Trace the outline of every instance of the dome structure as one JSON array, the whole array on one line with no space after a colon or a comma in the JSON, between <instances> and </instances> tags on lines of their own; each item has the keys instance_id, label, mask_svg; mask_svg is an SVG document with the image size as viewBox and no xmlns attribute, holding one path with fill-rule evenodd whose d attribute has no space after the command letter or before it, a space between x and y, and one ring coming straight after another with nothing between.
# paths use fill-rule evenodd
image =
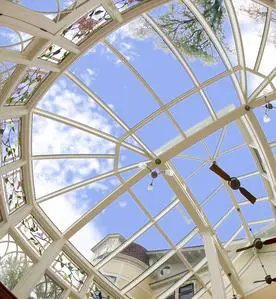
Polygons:
<instances>
[{"instance_id":1,"label":"dome structure","mask_svg":"<svg viewBox=\"0 0 276 299\"><path fill-rule=\"evenodd\" d=\"M275 213L276 199L276 102L276 24L276 5L274 0L186 0L177 1L156 0L0 0L0 136L1 140L0 241L0 296L23 299L108 299L244 298L274 298L276 239Z\"/></svg>"}]
</instances>

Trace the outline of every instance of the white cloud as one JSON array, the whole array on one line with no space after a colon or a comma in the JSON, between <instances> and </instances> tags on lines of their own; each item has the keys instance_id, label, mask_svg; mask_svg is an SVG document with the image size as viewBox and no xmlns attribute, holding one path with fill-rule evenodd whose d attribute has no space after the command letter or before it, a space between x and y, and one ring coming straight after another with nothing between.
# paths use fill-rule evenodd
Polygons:
<instances>
[{"instance_id":1,"label":"white cloud","mask_svg":"<svg viewBox=\"0 0 276 299\"><path fill-rule=\"evenodd\" d=\"M246 62L247 66L253 68L256 60L263 32L264 26L265 18L259 18L255 19L250 16L245 10L250 9L256 10L265 11L264 7L250 0L239 1L235 0L236 6L236 10L239 23L241 28L243 28L242 33L242 37L245 53ZM275 35L276 29L275 24L272 24L272 28L270 32L263 57L260 67L260 72L266 75L276 66L272 62L276 56L275 39L273 43L273 35ZM258 87L259 83L260 83L258 78L252 76L249 80L250 89L253 90Z\"/></svg>"},{"instance_id":2,"label":"white cloud","mask_svg":"<svg viewBox=\"0 0 276 299\"><path fill-rule=\"evenodd\" d=\"M90 86L90 85L95 79L96 75L95 71L90 68L87 68L84 73L83 71L80 76L83 82L88 86Z\"/></svg>"},{"instance_id":3,"label":"white cloud","mask_svg":"<svg viewBox=\"0 0 276 299\"><path fill-rule=\"evenodd\" d=\"M99 153L103 154L114 153L114 144L103 139L48 119L36 116L33 122L33 154L83 153ZM87 159L85 160L48 160L36 161L33 168L34 174L36 196L41 196L57 190L74 182L106 172L113 168L113 159ZM101 114L94 102L87 102L87 100L82 94L71 88L65 80L59 80L49 91L39 105L39 107L59 114L65 113L66 117L75 119L95 127L100 130L109 133L115 133L116 127L114 127L108 118ZM91 205L91 199L95 205L95 200L90 198L89 189L84 191L80 189L43 202L41 206L58 228L63 231L71 225L85 213ZM95 226L93 223L89 223L76 234L71 240L80 252L84 254L87 258L91 257L90 250L96 243L104 237L99 227ZM108 192L109 186L115 186L115 179L108 186L103 180L88 186L90 188L101 194ZM93 74L93 70L89 70L88 73Z\"/></svg>"},{"instance_id":4,"label":"white cloud","mask_svg":"<svg viewBox=\"0 0 276 299\"><path fill-rule=\"evenodd\" d=\"M118 203L120 207L121 208L125 208L127 206L127 202L125 201L119 201Z\"/></svg>"}]
</instances>

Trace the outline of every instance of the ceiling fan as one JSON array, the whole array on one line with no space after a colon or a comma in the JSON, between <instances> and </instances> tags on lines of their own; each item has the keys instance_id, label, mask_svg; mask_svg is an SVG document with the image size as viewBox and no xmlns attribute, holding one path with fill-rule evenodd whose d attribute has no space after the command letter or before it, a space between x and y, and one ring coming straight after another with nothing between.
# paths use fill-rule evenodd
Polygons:
<instances>
[{"instance_id":1,"label":"ceiling fan","mask_svg":"<svg viewBox=\"0 0 276 299\"><path fill-rule=\"evenodd\" d=\"M229 186L234 190L239 190L242 195L246 198L253 204L255 203L256 199L255 195L254 197L249 191L248 192L245 188L241 187L240 181L235 177L232 177L229 175L222 169L218 166L216 162L213 162L213 163L209 169L215 173L223 179L227 181Z\"/></svg>"},{"instance_id":2,"label":"ceiling fan","mask_svg":"<svg viewBox=\"0 0 276 299\"><path fill-rule=\"evenodd\" d=\"M251 245L250 245L246 247L240 248L236 250L237 253L254 247L257 249L262 249L264 245L276 244L276 237L263 241L259 238L256 238Z\"/></svg>"},{"instance_id":3,"label":"ceiling fan","mask_svg":"<svg viewBox=\"0 0 276 299\"><path fill-rule=\"evenodd\" d=\"M271 275L266 275L264 280L260 280L252 282L254 283L258 283L265 282L268 284L271 284L272 282L276 282L276 278L272 278Z\"/></svg>"}]
</instances>

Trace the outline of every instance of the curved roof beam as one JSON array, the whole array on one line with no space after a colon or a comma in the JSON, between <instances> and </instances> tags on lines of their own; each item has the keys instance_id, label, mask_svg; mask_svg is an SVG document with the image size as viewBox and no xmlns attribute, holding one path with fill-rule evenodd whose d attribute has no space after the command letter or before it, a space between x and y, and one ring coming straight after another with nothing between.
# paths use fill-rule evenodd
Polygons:
<instances>
[{"instance_id":1,"label":"curved roof beam","mask_svg":"<svg viewBox=\"0 0 276 299\"><path fill-rule=\"evenodd\" d=\"M240 28L235 10L233 4L231 0L224 0L225 5L228 12L228 14L234 37L237 53L238 62L241 66L242 67L241 74L241 84L242 90L245 96L247 95L247 84L246 67L245 56L242 38Z\"/></svg>"},{"instance_id":2,"label":"curved roof beam","mask_svg":"<svg viewBox=\"0 0 276 299\"><path fill-rule=\"evenodd\" d=\"M217 117L217 116L205 92L201 87L199 81L193 72L191 68L185 59L173 44L173 43L170 39L161 29L155 21L148 14L144 14L144 19L151 25L154 30L162 39L175 56L178 60L179 62L187 73L197 88L201 89L199 91L210 114L215 121Z\"/></svg>"},{"instance_id":3,"label":"curved roof beam","mask_svg":"<svg viewBox=\"0 0 276 299\"><path fill-rule=\"evenodd\" d=\"M191 11L195 16L199 22L200 22L206 33L210 38L217 50L227 70L230 71L232 80L235 87L241 103L241 105L246 104L247 100L242 90L239 82L235 73L234 72L233 67L231 63L229 58L226 53L225 50L218 39L215 35L207 21L205 19L199 11L194 3L190 0L181 0Z\"/></svg>"},{"instance_id":4,"label":"curved roof beam","mask_svg":"<svg viewBox=\"0 0 276 299\"><path fill-rule=\"evenodd\" d=\"M258 53L256 61L254 67L254 71L258 71L262 60L265 48L265 46L267 42L270 26L271 22L272 12L271 8L268 8L267 14L266 16L265 25L263 31L262 38Z\"/></svg>"},{"instance_id":5,"label":"curved roof beam","mask_svg":"<svg viewBox=\"0 0 276 299\"><path fill-rule=\"evenodd\" d=\"M63 116L58 115L54 113L37 108L35 108L34 110L33 108L33 113L42 117L47 118L72 127L82 131L104 139L111 142L115 144L120 144L121 146L131 150L142 155L147 156L146 152L140 148L127 142L123 141L121 141L115 137L109 134L92 127L86 125Z\"/></svg>"},{"instance_id":6,"label":"curved roof beam","mask_svg":"<svg viewBox=\"0 0 276 299\"><path fill-rule=\"evenodd\" d=\"M157 102L161 110L164 106L164 104L158 96L146 81L137 71L127 60L117 49L113 47L111 43L110 43L105 39L103 42L109 50L119 58L128 68L144 87L151 95L156 102ZM165 113L172 122L173 124L177 129L180 134L185 138L185 134L182 129L176 121L171 113L167 110L166 109Z\"/></svg>"}]
</instances>

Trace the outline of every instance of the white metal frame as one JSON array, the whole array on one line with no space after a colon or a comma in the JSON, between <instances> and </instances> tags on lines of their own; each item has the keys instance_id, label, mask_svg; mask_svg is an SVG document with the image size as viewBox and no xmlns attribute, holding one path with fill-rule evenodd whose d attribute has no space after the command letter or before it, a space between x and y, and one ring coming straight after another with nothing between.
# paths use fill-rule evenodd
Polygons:
<instances>
[{"instance_id":1,"label":"white metal frame","mask_svg":"<svg viewBox=\"0 0 276 299\"><path fill-rule=\"evenodd\" d=\"M181 177L170 161L174 156L181 156L181 152L197 142L201 141L210 134L234 121L241 121L251 139L249 146L259 149L267 173L263 175L269 196L260 200L269 200L274 208L276 201L276 164L271 149L275 143L269 145L253 113L245 107L249 104L251 110L264 104L266 100L275 99L276 92L272 82L276 74L276 67L267 77L259 72L267 38L271 19L272 7L268 7L268 11L261 43L253 71L247 68L241 34L237 17L231 0L224 0L232 29L237 51L238 65L233 67L223 46L216 37L209 25L191 0L182 0L196 17L214 44L225 66L226 71L204 82L200 83L187 62L175 47L173 43L162 31L157 24L146 12L153 7L168 2L155 0L147 1L122 14L110 0L90 0L69 14L57 23L52 22L48 18L21 6L4 0L0 0L1 11L0 24L15 30L27 32L35 37L29 47L22 53L17 53L7 50L0 50L0 60L9 61L17 64L16 70L11 76L0 93L0 120L12 117L23 117L22 159L0 168L0 175L22 166L28 203L9 216L3 195L0 201L0 205L3 221L0 225L0 238L9 232L17 242L22 245L29 256L33 258L34 265L24 276L13 292L21 298L26 298L35 284L46 271L66 290L61 297L66 299L69 294L82 299L94 279L116 298L128 298L127 294L175 253L190 272L158 297L165 298L194 275L203 288L200 294L210 292L210 283L205 285L197 273L208 262L205 258L197 266L191 267L180 250L198 232L204 235L208 244L206 250L210 253L209 246L215 246L221 267L226 275L232 272L232 283L237 292L243 297L243 289L235 266L241 254L231 261L225 250L244 227L247 233L248 239L252 241L247 222L241 213L239 213L243 225L226 244L221 244L214 231L234 210L248 202L238 203L228 187L228 191L233 202L233 206L213 228L185 183ZM72 73L65 69L77 58L100 40L123 62L159 104L160 108L131 128L100 98ZM124 56L105 39L106 35L141 14L167 45L196 86L165 105L151 87ZM165 178L178 198L176 199L156 217L152 217L131 188L149 172L145 169L140 171L125 182L120 174L125 171L138 168L136 163L123 168L118 168L118 159L120 148L124 147L145 156L149 161L149 167L154 168L154 160L157 154L149 149L137 135L137 131L162 113L166 114L178 131L181 138L158 154L162 162L159 170L174 169L174 176ZM149 222L122 245L95 266L87 262L67 240L77 232L124 192L128 192L147 216ZM62 72L108 113L127 133L119 139L91 127L34 107L38 101ZM100 153L95 155L32 155L32 120L33 114L45 117L71 126L112 142L116 145L116 155L104 155ZM152 266L121 290L115 287L101 274L100 269L132 242L154 225L171 246L171 250ZM81 159L106 158L114 160L114 170L99 176L56 191L39 199L35 198L32 164L33 159ZM120 186L79 219L63 234L57 230L37 204L80 187L113 175L117 176L121 182ZM198 91L201 95L212 119L209 124L188 136L184 132L171 114L169 109ZM113 19L79 46L74 44L61 36L60 32L88 11L102 4ZM24 75L28 66L34 66L52 72L32 97L27 105L20 107L6 107L5 102ZM20 221L30 213L39 219L44 228L51 236L54 241L41 257L35 255L14 228ZM241 105L224 115L217 115L203 89L226 76L230 76L238 95ZM197 227L177 245L173 243L157 222L181 202ZM55 274L49 267L56 256L61 250L65 250L88 274L88 278L79 294ZM70 51L70 55L59 66L36 57L52 43ZM262 82L248 99L247 94L247 85L246 70L264 78ZM201 167L213 160L219 155L219 148L225 133L225 129L221 135L215 155L210 157L210 161L202 161ZM272 87L273 91L266 99L260 94L268 84ZM130 135L140 146L135 146L125 141ZM204 206L223 186L223 184L204 201ZM241 72L241 83L237 78L236 71ZM235 151L241 146L227 150L228 152ZM262 219L264 223L275 219ZM199 293L194 298L200 298ZM218 267L214 273L218 274ZM257 254L253 251L252 256Z\"/></svg>"}]
</instances>

